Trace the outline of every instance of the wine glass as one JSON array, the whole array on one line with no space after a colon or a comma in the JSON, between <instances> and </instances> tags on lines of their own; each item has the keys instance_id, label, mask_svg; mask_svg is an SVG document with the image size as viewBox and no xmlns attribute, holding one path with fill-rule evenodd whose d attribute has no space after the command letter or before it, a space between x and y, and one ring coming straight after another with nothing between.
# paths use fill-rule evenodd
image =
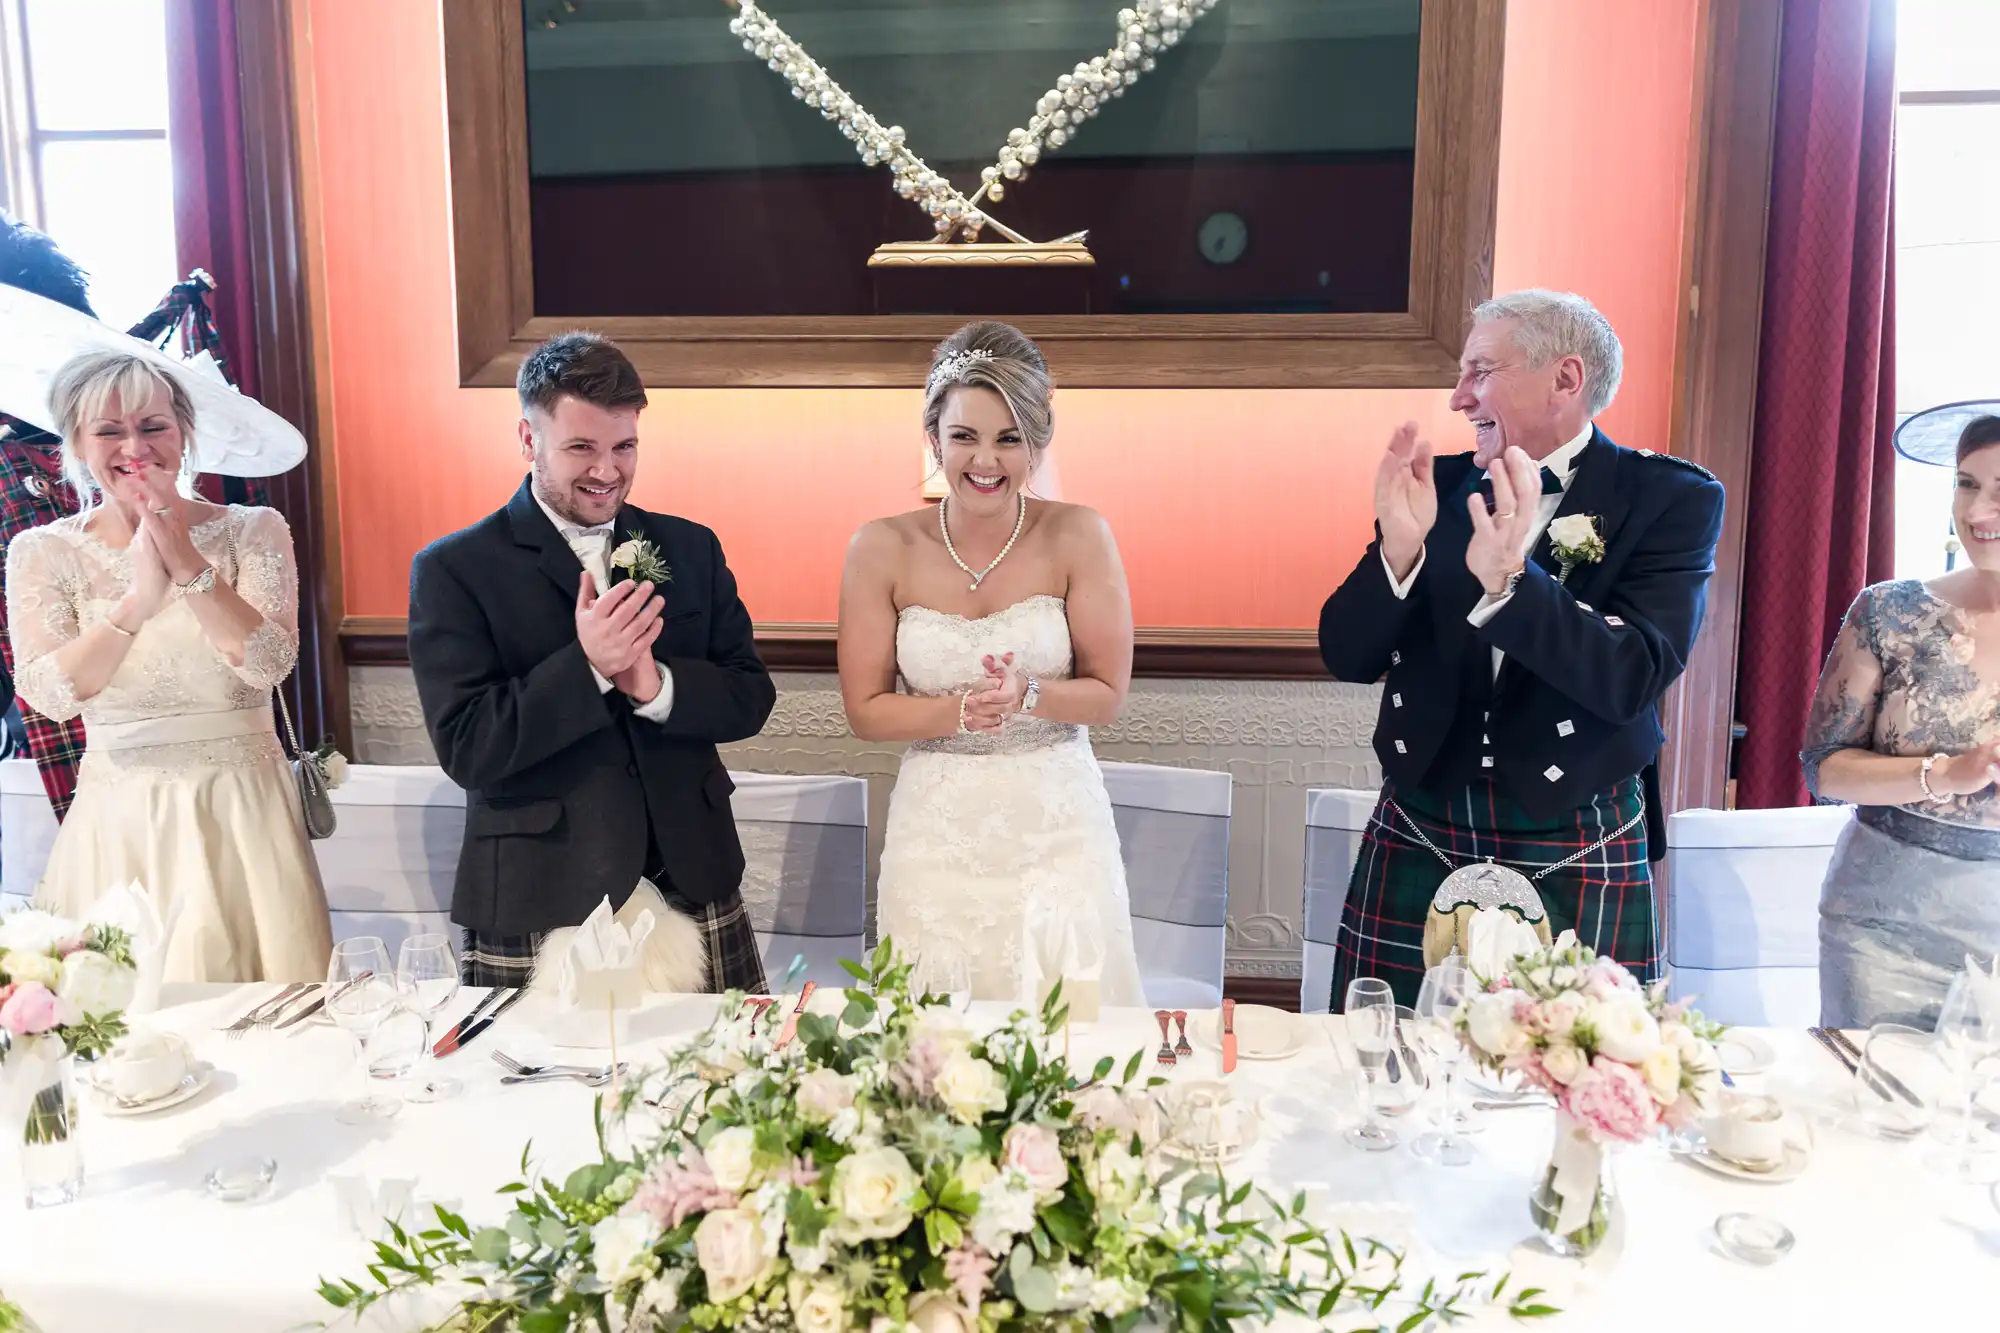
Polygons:
<instances>
[{"instance_id":1,"label":"wine glass","mask_svg":"<svg viewBox=\"0 0 2000 1333\"><path fill-rule=\"evenodd\" d=\"M460 987L460 971L447 934L426 933L409 936L400 946L395 977L404 1005L423 1020L423 1043L410 1074L409 1097L422 1102L455 1097L463 1088L458 1078L430 1076L428 1067L433 1058L430 1035L432 1022L456 995Z\"/></svg>"},{"instance_id":2,"label":"wine glass","mask_svg":"<svg viewBox=\"0 0 2000 1333\"><path fill-rule=\"evenodd\" d=\"M1417 1040L1443 1071L1443 1097L1437 1131L1424 1133L1412 1142L1412 1151L1418 1158L1449 1166L1467 1165L1473 1158L1472 1147L1457 1125L1455 1109L1456 1074L1462 1052L1456 1029L1457 1015L1472 994L1473 984L1469 967L1461 956L1454 954L1426 972L1415 1007Z\"/></svg>"},{"instance_id":3,"label":"wine glass","mask_svg":"<svg viewBox=\"0 0 2000 1333\"><path fill-rule=\"evenodd\" d=\"M1949 1173L1961 1180L1984 1183L1987 1173L1974 1156L1984 1134L1975 1113L1982 1063L2000 1052L2000 1017L1985 998L1985 987L1994 983L1968 969L1952 978L1935 1025L1936 1045L1951 1074L1954 1109L1950 1122L1938 1121L1932 1132L1960 1150L1944 1165Z\"/></svg>"},{"instance_id":4,"label":"wine glass","mask_svg":"<svg viewBox=\"0 0 2000 1333\"><path fill-rule=\"evenodd\" d=\"M971 965L969 960L960 953L934 960L930 970L931 974L928 990L944 995L952 1012L963 1013L968 1010L972 997Z\"/></svg>"},{"instance_id":5,"label":"wine glass","mask_svg":"<svg viewBox=\"0 0 2000 1333\"><path fill-rule=\"evenodd\" d=\"M373 1091L369 1084L365 1050L367 1036L395 1010L401 998L384 942L379 937L363 936L336 942L328 968L325 1010L331 1020L353 1038L355 1061L360 1070L364 1089L362 1098L340 1105L335 1117L344 1124L367 1124L387 1120L401 1111L402 1101Z\"/></svg>"},{"instance_id":6,"label":"wine glass","mask_svg":"<svg viewBox=\"0 0 2000 1333\"><path fill-rule=\"evenodd\" d=\"M1399 1140L1395 1131L1382 1123L1381 1111L1389 1091L1391 1056L1397 1037L1397 1020L1394 996L1388 983L1375 978L1356 978L1348 988L1344 1009L1348 1031L1358 1058L1363 1122L1345 1132L1348 1143L1365 1151L1378 1152L1394 1148Z\"/></svg>"}]
</instances>

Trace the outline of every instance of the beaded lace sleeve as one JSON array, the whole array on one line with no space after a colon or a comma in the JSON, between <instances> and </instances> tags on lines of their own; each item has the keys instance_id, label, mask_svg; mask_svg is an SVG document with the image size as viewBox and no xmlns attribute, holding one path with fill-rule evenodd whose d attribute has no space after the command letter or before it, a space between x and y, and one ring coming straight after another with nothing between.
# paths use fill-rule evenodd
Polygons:
<instances>
[{"instance_id":1,"label":"beaded lace sleeve","mask_svg":"<svg viewBox=\"0 0 2000 1333\"><path fill-rule=\"evenodd\" d=\"M298 649L298 578L290 528L281 514L269 508L248 508L233 517L236 564L234 586L238 595L264 618L245 640L242 664L233 669L245 682L268 691L283 682L293 669Z\"/></svg>"},{"instance_id":2,"label":"beaded lace sleeve","mask_svg":"<svg viewBox=\"0 0 2000 1333\"><path fill-rule=\"evenodd\" d=\"M78 570L72 547L47 527L20 532L8 545L6 586L7 618L15 655L15 684L18 697L43 716L59 723L79 716L84 708L55 654L80 635Z\"/></svg>"}]
</instances>

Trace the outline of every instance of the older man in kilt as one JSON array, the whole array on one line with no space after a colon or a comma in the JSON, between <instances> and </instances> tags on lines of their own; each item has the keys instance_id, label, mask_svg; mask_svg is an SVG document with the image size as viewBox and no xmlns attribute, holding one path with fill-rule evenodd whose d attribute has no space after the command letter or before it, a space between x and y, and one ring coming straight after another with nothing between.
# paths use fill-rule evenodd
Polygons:
<instances>
[{"instance_id":1,"label":"older man in kilt","mask_svg":"<svg viewBox=\"0 0 2000 1333\"><path fill-rule=\"evenodd\" d=\"M1393 439L1375 479L1376 540L1322 610L1319 645L1330 671L1341 680L1384 683L1375 741L1385 780L1354 869L1337 937L1331 1008L1342 1010L1349 981L1367 975L1390 981L1399 1001L1412 1004L1424 971L1423 936L1434 893L1453 870L1490 859L1532 880L1553 933L1574 929L1580 941L1651 978L1661 962L1649 853L1664 843L1653 765L1662 742L1657 703L1684 666L1699 625L1723 516L1723 487L1701 467L1666 455L1620 448L1592 424L1616 395L1623 351L1608 321L1588 301L1570 294L1527 290L1484 303L1475 312L1450 405L1474 425L1475 452L1437 458L1409 423Z\"/></svg>"}]
</instances>

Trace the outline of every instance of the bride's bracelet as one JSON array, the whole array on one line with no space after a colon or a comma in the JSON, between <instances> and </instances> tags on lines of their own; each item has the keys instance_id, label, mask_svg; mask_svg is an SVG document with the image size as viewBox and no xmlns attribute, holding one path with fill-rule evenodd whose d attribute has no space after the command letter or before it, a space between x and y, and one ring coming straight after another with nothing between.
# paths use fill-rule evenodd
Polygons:
<instances>
[{"instance_id":1,"label":"bride's bracelet","mask_svg":"<svg viewBox=\"0 0 2000 1333\"><path fill-rule=\"evenodd\" d=\"M1934 791L1930 783L1930 776L1934 767L1939 763L1947 760L1949 756L1943 753L1938 753L1924 759L1919 768L1918 777L1919 783L1924 795L1932 805L1945 805L1952 797L1948 794L1940 794Z\"/></svg>"},{"instance_id":2,"label":"bride's bracelet","mask_svg":"<svg viewBox=\"0 0 2000 1333\"><path fill-rule=\"evenodd\" d=\"M966 724L966 710L971 691L961 693L958 712L958 735L972 734Z\"/></svg>"}]
</instances>

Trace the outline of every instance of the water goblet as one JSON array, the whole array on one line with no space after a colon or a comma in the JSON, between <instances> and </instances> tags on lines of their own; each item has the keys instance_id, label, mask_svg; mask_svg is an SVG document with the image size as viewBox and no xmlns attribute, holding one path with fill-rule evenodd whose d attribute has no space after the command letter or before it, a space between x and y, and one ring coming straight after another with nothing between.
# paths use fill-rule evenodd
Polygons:
<instances>
[{"instance_id":1,"label":"water goblet","mask_svg":"<svg viewBox=\"0 0 2000 1333\"><path fill-rule=\"evenodd\" d=\"M408 1098L418 1101L442 1100L458 1095L463 1086L458 1078L437 1076L432 1070L431 1025L460 990L460 972L447 934L427 933L409 936L399 948L396 975L404 1006L420 1017L423 1023L423 1041L415 1064L409 1072Z\"/></svg>"},{"instance_id":2,"label":"water goblet","mask_svg":"<svg viewBox=\"0 0 2000 1333\"><path fill-rule=\"evenodd\" d=\"M1415 1039L1442 1072L1443 1095L1437 1130L1421 1134L1412 1143L1412 1152L1421 1159L1448 1166L1467 1165L1473 1158L1472 1146L1454 1121L1456 1075L1462 1052L1456 1029L1456 1017L1473 992L1474 984L1466 961L1456 953L1425 973L1416 1005Z\"/></svg>"},{"instance_id":3,"label":"water goblet","mask_svg":"<svg viewBox=\"0 0 2000 1333\"><path fill-rule=\"evenodd\" d=\"M401 998L385 945L379 937L363 936L341 941L334 946L328 969L325 1011L331 1020L353 1038L355 1061L360 1070L364 1091L360 1098L340 1105L335 1118L346 1124L369 1124L389 1119L401 1111L401 1100L373 1091L369 1086L365 1045L367 1036L395 1010Z\"/></svg>"},{"instance_id":4,"label":"water goblet","mask_svg":"<svg viewBox=\"0 0 2000 1333\"><path fill-rule=\"evenodd\" d=\"M1357 1054L1363 1122L1345 1132L1347 1142L1365 1151L1380 1152L1394 1148L1399 1140L1395 1131L1382 1122L1382 1107L1392 1099L1391 1055L1397 1040L1397 1017L1393 994L1387 982L1372 978L1359 978L1350 983L1344 1007L1348 1033Z\"/></svg>"}]
</instances>

